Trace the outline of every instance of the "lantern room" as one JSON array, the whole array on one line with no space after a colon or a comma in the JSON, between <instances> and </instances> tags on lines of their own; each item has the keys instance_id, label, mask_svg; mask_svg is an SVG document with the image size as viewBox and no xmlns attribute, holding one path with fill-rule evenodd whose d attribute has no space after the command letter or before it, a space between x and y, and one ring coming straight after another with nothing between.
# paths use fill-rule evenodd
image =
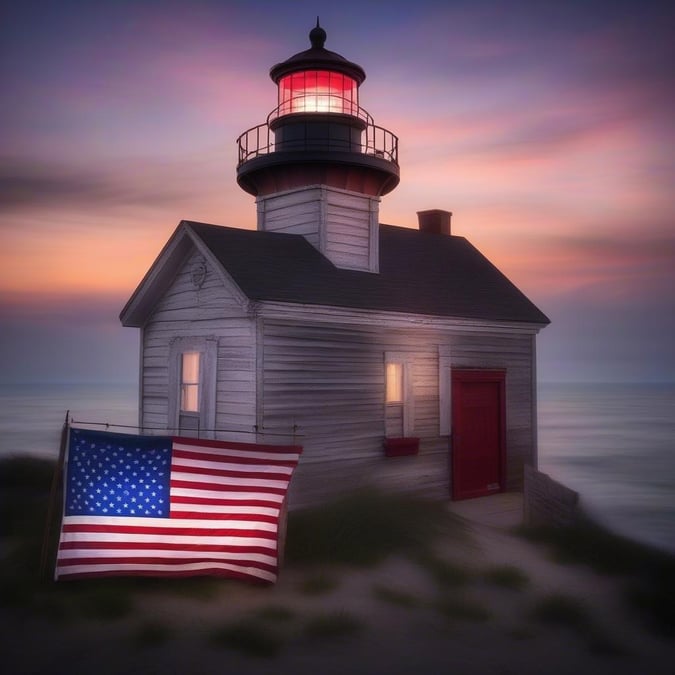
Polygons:
<instances>
[{"instance_id":1,"label":"lantern room","mask_svg":"<svg viewBox=\"0 0 675 675\"><path fill-rule=\"evenodd\" d=\"M270 68L270 76L278 88L277 107L269 113L266 122L250 129L238 138L239 162L237 168L237 179L240 186L249 193L258 196L315 184L323 184L342 189L353 190L378 197L391 191L399 183L398 138L386 129L376 126L372 118L359 104L359 87L367 77L362 67L325 48L326 31L317 24L309 34L311 47Z\"/></svg>"},{"instance_id":2,"label":"lantern room","mask_svg":"<svg viewBox=\"0 0 675 675\"><path fill-rule=\"evenodd\" d=\"M278 116L295 113L327 113L353 115L358 115L358 86L356 80L344 74L327 70L305 70L283 76L278 83Z\"/></svg>"}]
</instances>

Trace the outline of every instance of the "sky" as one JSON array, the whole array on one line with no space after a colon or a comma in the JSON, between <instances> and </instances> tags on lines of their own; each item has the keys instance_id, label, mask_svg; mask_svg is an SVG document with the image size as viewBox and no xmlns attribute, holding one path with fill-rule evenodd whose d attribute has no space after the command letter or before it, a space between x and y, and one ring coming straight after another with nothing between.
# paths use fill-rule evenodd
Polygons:
<instances>
[{"instance_id":1,"label":"sky","mask_svg":"<svg viewBox=\"0 0 675 675\"><path fill-rule=\"evenodd\" d=\"M553 321L537 338L540 381L675 381L675 11L667 1L514 1L311 2L134 0L38 2L23 0L0 9L0 382L83 381L134 381L138 374L138 330L120 326L119 312L181 219L254 229L255 202L235 184L236 138L245 130L264 121L276 104L276 89L268 74L270 66L310 47L307 36L318 15L328 35L326 47L363 66L368 76L360 90L360 105L400 139L401 184L381 201L380 222L416 228L416 211L437 208L453 211L453 234L464 235L532 299Z\"/></svg>"}]
</instances>

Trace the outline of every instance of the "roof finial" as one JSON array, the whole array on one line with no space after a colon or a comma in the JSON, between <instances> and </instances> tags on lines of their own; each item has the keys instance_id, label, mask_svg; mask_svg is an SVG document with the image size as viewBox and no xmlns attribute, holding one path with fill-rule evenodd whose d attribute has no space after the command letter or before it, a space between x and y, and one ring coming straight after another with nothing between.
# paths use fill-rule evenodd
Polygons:
<instances>
[{"instance_id":1,"label":"roof finial","mask_svg":"<svg viewBox=\"0 0 675 675\"><path fill-rule=\"evenodd\" d=\"M326 39L327 35L325 30L320 27L319 20L319 15L317 18L316 27L311 30L309 37L313 49L323 49Z\"/></svg>"}]
</instances>

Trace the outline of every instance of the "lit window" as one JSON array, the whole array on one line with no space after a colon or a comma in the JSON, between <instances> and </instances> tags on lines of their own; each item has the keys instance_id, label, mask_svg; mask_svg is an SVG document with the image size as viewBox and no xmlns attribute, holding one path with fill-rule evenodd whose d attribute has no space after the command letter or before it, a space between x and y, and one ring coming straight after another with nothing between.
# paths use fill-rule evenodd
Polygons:
<instances>
[{"instance_id":1,"label":"lit window","mask_svg":"<svg viewBox=\"0 0 675 675\"><path fill-rule=\"evenodd\" d=\"M403 363L390 362L386 364L386 403L401 403L403 400Z\"/></svg>"},{"instance_id":2,"label":"lit window","mask_svg":"<svg viewBox=\"0 0 675 675\"><path fill-rule=\"evenodd\" d=\"M384 366L385 404L384 408L385 426L385 436L389 438L406 437L411 435L414 429L415 414L414 409L413 365L414 361L413 355L407 352L392 352L385 352Z\"/></svg>"},{"instance_id":3,"label":"lit window","mask_svg":"<svg viewBox=\"0 0 675 675\"><path fill-rule=\"evenodd\" d=\"M181 370L181 383L180 410L183 412L199 412L200 408L199 404L200 386L200 352L196 351L191 351L182 353Z\"/></svg>"}]
</instances>

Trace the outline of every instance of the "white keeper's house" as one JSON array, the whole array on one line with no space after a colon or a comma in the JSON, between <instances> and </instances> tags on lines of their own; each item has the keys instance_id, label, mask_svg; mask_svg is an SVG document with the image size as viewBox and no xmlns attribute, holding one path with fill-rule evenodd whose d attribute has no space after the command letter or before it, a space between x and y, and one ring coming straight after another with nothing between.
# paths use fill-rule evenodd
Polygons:
<instances>
[{"instance_id":1,"label":"white keeper's house","mask_svg":"<svg viewBox=\"0 0 675 675\"><path fill-rule=\"evenodd\" d=\"M317 25L310 33L311 47L272 67L270 75L278 88L278 104L265 121L239 137L238 184L257 199L257 231L186 221L180 223L121 313L122 324L140 329L140 423L141 429L237 440L303 444L304 451L291 488L291 506L305 505L362 484L422 492L428 496L460 499L522 488L524 464L537 465L536 384L536 333L549 322L546 316L465 238L451 234L451 213L440 210L419 211L419 230L378 223L379 201L399 183L398 138L376 124L359 103L359 88L366 76L362 67L325 48L326 32Z\"/></svg>"}]
</instances>

